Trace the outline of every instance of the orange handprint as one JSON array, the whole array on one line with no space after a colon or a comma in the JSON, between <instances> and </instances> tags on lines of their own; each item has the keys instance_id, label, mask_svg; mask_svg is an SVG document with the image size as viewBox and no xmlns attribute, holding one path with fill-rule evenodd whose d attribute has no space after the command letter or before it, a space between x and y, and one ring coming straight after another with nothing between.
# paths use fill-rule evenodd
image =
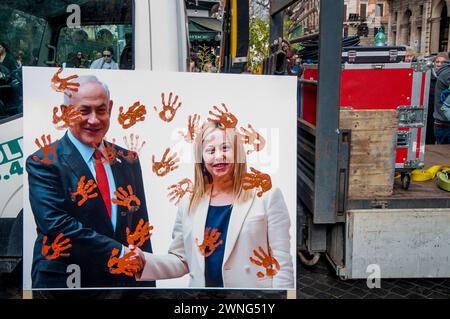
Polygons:
<instances>
[{"instance_id":1,"label":"orange handprint","mask_svg":"<svg viewBox=\"0 0 450 319\"><path fill-rule=\"evenodd\" d=\"M138 160L140 151L145 144L146 143L144 140L139 148L139 135L136 135L135 142L134 141L134 135L132 132L130 135L130 145L126 136L123 137L124 142L128 150L128 151L125 156L124 151L120 150L118 151L118 155L119 155L126 159L127 161L132 162Z\"/></svg>"},{"instance_id":2,"label":"orange handprint","mask_svg":"<svg viewBox=\"0 0 450 319\"><path fill-rule=\"evenodd\" d=\"M178 183L170 186L167 189L172 191L168 194L168 197L172 197L169 199L171 203L172 202L176 199L175 205L178 205L181 200L185 195L187 193L193 194L193 184L191 180L187 178L185 178Z\"/></svg>"},{"instance_id":3,"label":"orange handprint","mask_svg":"<svg viewBox=\"0 0 450 319\"><path fill-rule=\"evenodd\" d=\"M247 190L255 188L261 188L261 189L257 194L258 197L261 197L264 192L266 192L272 188L272 186L271 177L267 174L265 174L253 168L250 168L253 173L244 173L242 180L242 189Z\"/></svg>"},{"instance_id":4,"label":"orange handprint","mask_svg":"<svg viewBox=\"0 0 450 319\"><path fill-rule=\"evenodd\" d=\"M112 137L112 143L107 142L103 143L103 148L99 149L97 145L93 142L92 147L99 151L104 159L102 159L102 163L107 164L114 164L116 160L117 156L117 149L116 151L115 144L116 140Z\"/></svg>"},{"instance_id":5,"label":"orange handprint","mask_svg":"<svg viewBox=\"0 0 450 319\"><path fill-rule=\"evenodd\" d=\"M260 245L258 250L262 253L260 255L257 250L253 250L254 256L258 258L260 260L257 260L252 257L249 258L252 263L256 265L264 267L266 271L266 274L260 271L257 274L258 278L264 278L265 276L269 277L273 277L277 274L280 269L280 266L277 260L273 256L272 250L269 246L268 249L268 255Z\"/></svg>"},{"instance_id":6,"label":"orange handprint","mask_svg":"<svg viewBox=\"0 0 450 319\"><path fill-rule=\"evenodd\" d=\"M151 231L155 228L147 222L144 223L144 219L140 219L140 220L134 232L135 233L130 233L130 229L126 226L127 241L129 245L132 245L136 247L140 247L148 240L149 240L152 235Z\"/></svg>"},{"instance_id":7,"label":"orange handprint","mask_svg":"<svg viewBox=\"0 0 450 319\"><path fill-rule=\"evenodd\" d=\"M81 113L80 111L75 109L76 108L72 105L66 106L64 104L65 108L60 117L57 115L58 111L58 107L54 107L53 110L53 124L55 124L57 129L62 130L62 129L71 128L82 120ZM61 126L56 125L61 122L63 122Z\"/></svg>"},{"instance_id":8,"label":"orange handprint","mask_svg":"<svg viewBox=\"0 0 450 319\"><path fill-rule=\"evenodd\" d=\"M70 243L70 238L67 238L60 242L59 241L64 237L64 233L60 233L55 239L51 245L46 245L48 238L49 237L45 236L43 237L42 254L47 260L54 260L60 257L66 257L70 256L70 253L61 253L64 251L72 247L72 244L68 244ZM49 252L51 248L53 251L51 255L49 255Z\"/></svg>"},{"instance_id":9,"label":"orange handprint","mask_svg":"<svg viewBox=\"0 0 450 319\"><path fill-rule=\"evenodd\" d=\"M247 155L248 155L255 151L261 151L265 146L266 142L264 138L253 128L251 124L248 124L248 130L243 127L240 128L242 132L239 132L238 135L243 143L246 144L253 146L253 149L247 151Z\"/></svg>"},{"instance_id":10,"label":"orange handprint","mask_svg":"<svg viewBox=\"0 0 450 319\"><path fill-rule=\"evenodd\" d=\"M133 191L131 185L127 186L128 193L121 187L118 188L118 190L114 191L114 195L115 194L117 198L112 198L112 202L117 205L127 207L130 212L134 212L138 210L140 206L141 202L137 196L133 194ZM131 205L131 204L134 200L135 204L136 205Z\"/></svg>"},{"instance_id":11,"label":"orange handprint","mask_svg":"<svg viewBox=\"0 0 450 319\"><path fill-rule=\"evenodd\" d=\"M122 113L124 109L122 105L119 109L119 113L118 120L123 129L127 129L131 127L140 121L144 121L145 119L145 115L147 114L145 105L141 105L139 101L138 101L128 108L128 110L126 113Z\"/></svg>"},{"instance_id":12,"label":"orange handprint","mask_svg":"<svg viewBox=\"0 0 450 319\"><path fill-rule=\"evenodd\" d=\"M162 105L163 109L159 112L159 116L163 121L167 122L171 122L175 116L178 109L182 106L182 102L179 102L177 106L174 106L177 104L178 100L178 95L176 95L174 101L172 102L173 93L171 92L170 91L168 102L166 105L165 100L165 94L163 93L161 94L162 100ZM154 109L157 113L159 111L155 105Z\"/></svg>"},{"instance_id":13,"label":"orange handprint","mask_svg":"<svg viewBox=\"0 0 450 319\"><path fill-rule=\"evenodd\" d=\"M49 135L45 136L45 134L41 136L41 139L43 143L43 145L41 145L38 138L35 139L35 143L39 148L42 152L44 157L41 159L36 155L33 156L33 160L46 164L52 164L56 159L57 158L56 151L58 141L56 141L52 146L51 141L51 136ZM50 154L52 157L52 159L50 159Z\"/></svg>"},{"instance_id":14,"label":"orange handprint","mask_svg":"<svg viewBox=\"0 0 450 319\"><path fill-rule=\"evenodd\" d=\"M180 159L176 158L177 154L178 153L175 153L168 158L166 159L167 156L170 151L170 148L167 148L160 162L155 162L155 157L153 154L152 159L152 170L156 175L161 177L166 175L170 172L178 168L179 166L174 164L179 163Z\"/></svg>"},{"instance_id":15,"label":"orange handprint","mask_svg":"<svg viewBox=\"0 0 450 319\"><path fill-rule=\"evenodd\" d=\"M62 92L70 98L74 95L66 91L77 92L78 92L78 88L80 85L80 83L74 83L68 82L76 78L78 78L78 75L73 75L66 78L60 78L59 76L63 71L63 67L60 67L56 73L54 75L51 80L51 86L54 90L58 92Z\"/></svg>"},{"instance_id":16,"label":"orange handprint","mask_svg":"<svg viewBox=\"0 0 450 319\"><path fill-rule=\"evenodd\" d=\"M209 257L215 250L217 247L223 244L223 240L218 240L221 234L217 229L213 229L210 234L210 229L209 227L205 229L204 234L204 239L202 244L200 246L198 243L198 238L195 239L196 244L200 249L201 254L205 257Z\"/></svg>"},{"instance_id":17,"label":"orange handprint","mask_svg":"<svg viewBox=\"0 0 450 319\"><path fill-rule=\"evenodd\" d=\"M111 274L124 274L131 277L136 273L140 271L139 262L135 257L134 259L135 253L132 251L127 253L120 258L116 257L119 255L119 249L114 248L110 257L108 261L107 265Z\"/></svg>"},{"instance_id":18,"label":"orange handprint","mask_svg":"<svg viewBox=\"0 0 450 319\"><path fill-rule=\"evenodd\" d=\"M224 103L220 104L223 106L224 110L220 110L217 106L213 106L214 110L218 112L218 114L214 113L211 111L209 111L209 114L217 118L214 119L212 118L208 118L208 122L209 121L215 124L219 124L225 128L235 128L238 122L237 118L233 114L229 112L225 104Z\"/></svg>"},{"instance_id":19,"label":"orange handprint","mask_svg":"<svg viewBox=\"0 0 450 319\"><path fill-rule=\"evenodd\" d=\"M178 133L182 136L183 136L186 142L191 143L195 140L196 136L200 133L200 129L199 125L200 117L198 114L194 114L193 118L190 114L188 121L188 130L186 134L185 134L181 131Z\"/></svg>"},{"instance_id":20,"label":"orange handprint","mask_svg":"<svg viewBox=\"0 0 450 319\"><path fill-rule=\"evenodd\" d=\"M75 201L77 195L81 196L81 200L78 202L78 206L82 206L88 199L96 198L98 195L98 193L95 193L91 194L96 187L97 189L97 185L93 182L95 181L91 179L85 184L84 184L86 177L87 176L82 176L79 181L78 184L77 188L77 192L72 193L71 196L72 200Z\"/></svg>"}]
</instances>

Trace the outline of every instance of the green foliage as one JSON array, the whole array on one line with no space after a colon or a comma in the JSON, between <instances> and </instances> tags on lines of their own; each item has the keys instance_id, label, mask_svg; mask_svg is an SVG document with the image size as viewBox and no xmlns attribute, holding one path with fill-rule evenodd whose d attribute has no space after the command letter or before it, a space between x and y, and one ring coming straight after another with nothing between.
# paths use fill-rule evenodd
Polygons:
<instances>
[{"instance_id":1,"label":"green foliage","mask_svg":"<svg viewBox=\"0 0 450 319\"><path fill-rule=\"evenodd\" d=\"M258 17L254 17L250 22L250 26L249 35L250 38L248 60L248 70L251 72L256 72L262 65L263 60L268 57L269 53L269 19L262 19Z\"/></svg>"},{"instance_id":2,"label":"green foliage","mask_svg":"<svg viewBox=\"0 0 450 319\"><path fill-rule=\"evenodd\" d=\"M207 65L210 64L211 64L211 58L210 56L211 48L205 44L205 45L199 47L198 54L199 52L198 59L198 65L199 69L203 72L206 71Z\"/></svg>"}]
</instances>

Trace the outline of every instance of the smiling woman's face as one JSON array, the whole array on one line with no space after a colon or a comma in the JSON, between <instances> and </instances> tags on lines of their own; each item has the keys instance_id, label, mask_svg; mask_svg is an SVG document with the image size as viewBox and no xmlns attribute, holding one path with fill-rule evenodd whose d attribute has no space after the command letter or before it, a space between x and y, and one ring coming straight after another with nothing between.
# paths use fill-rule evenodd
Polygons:
<instances>
[{"instance_id":1,"label":"smiling woman's face","mask_svg":"<svg viewBox=\"0 0 450 319\"><path fill-rule=\"evenodd\" d=\"M234 165L234 154L233 145L227 140L226 131L219 128L217 128L205 137L202 146L202 154L204 163L207 170L213 178L221 178L227 176L232 176Z\"/></svg>"}]
</instances>

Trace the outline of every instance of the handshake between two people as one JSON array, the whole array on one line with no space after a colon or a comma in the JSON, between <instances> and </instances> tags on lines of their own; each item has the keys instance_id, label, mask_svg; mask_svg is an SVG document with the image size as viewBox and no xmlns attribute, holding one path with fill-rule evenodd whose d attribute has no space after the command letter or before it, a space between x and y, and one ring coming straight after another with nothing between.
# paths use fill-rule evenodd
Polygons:
<instances>
[{"instance_id":1,"label":"handshake between two people","mask_svg":"<svg viewBox=\"0 0 450 319\"><path fill-rule=\"evenodd\" d=\"M130 245L127 247L123 245L124 252L122 257L117 259L117 268L112 269L110 266L111 273L115 273L115 271L122 273L128 276L133 276L138 279L141 277L145 264L145 257L143 251L138 247L134 245Z\"/></svg>"}]
</instances>

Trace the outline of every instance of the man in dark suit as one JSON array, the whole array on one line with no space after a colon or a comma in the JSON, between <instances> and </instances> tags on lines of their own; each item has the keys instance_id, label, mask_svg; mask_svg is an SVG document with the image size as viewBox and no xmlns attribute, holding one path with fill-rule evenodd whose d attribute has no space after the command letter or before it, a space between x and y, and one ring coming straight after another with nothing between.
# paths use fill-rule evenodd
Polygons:
<instances>
[{"instance_id":1,"label":"man in dark suit","mask_svg":"<svg viewBox=\"0 0 450 319\"><path fill-rule=\"evenodd\" d=\"M137 158L129 157L128 151L105 141L104 138L109 128L113 101L111 102L108 87L93 76L83 76L71 82L79 83L78 92L71 92L65 96L65 105L60 106L63 113L69 105L74 105L74 110L80 112L78 120L72 124L64 136L45 150L41 149L28 157L26 164L29 183L29 197L37 228L37 237L34 248L32 271L32 288L67 288L68 277L72 274L68 271L68 266L74 264L80 267L81 287L109 287L154 286L154 282L137 283L133 277L122 274L111 274L109 261L114 250L115 260L133 254L128 248L126 227L133 233L141 219L147 222L148 217L140 163ZM139 201L128 201L129 205L118 203L130 196L130 189ZM142 247L145 251L152 252L150 239ZM54 254L58 247L49 247L55 241L63 248L58 254ZM121 188L119 197L115 191ZM54 148L53 156L48 151Z\"/></svg>"}]
</instances>

